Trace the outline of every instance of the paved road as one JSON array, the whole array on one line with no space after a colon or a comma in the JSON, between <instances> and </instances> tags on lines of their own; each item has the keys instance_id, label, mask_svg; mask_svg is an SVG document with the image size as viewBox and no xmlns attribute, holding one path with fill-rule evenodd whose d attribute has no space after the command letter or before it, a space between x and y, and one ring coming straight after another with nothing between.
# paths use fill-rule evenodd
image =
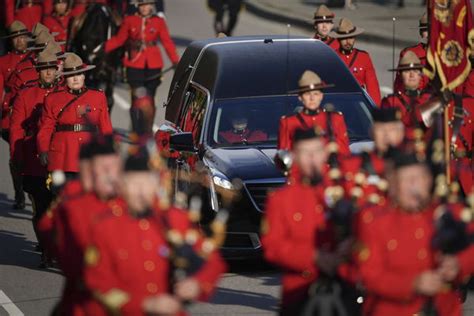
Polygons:
<instances>
[{"instance_id":1,"label":"paved road","mask_svg":"<svg viewBox=\"0 0 474 316\"><path fill-rule=\"evenodd\" d=\"M26 211L11 211L12 190L7 165L7 149L4 142L0 142L0 307L0 315L48 315L60 295L62 284L62 278L59 272L53 270L45 271L37 269L39 257L34 248L36 243L31 224L31 204ZM279 276L273 271L253 263L241 264L233 264L233 271L224 277L213 300L214 305L202 304L191 307L191 313L198 315L272 315L277 309L279 286ZM180 53L191 39L200 39L212 36L212 18L203 0L175 0L167 2L167 14L170 30L179 45ZM259 19L243 11L236 31L237 35L252 34L286 34L286 26ZM384 70L391 67L391 48L374 45L365 45L361 47L371 52L377 69L381 85L390 87L391 74ZM129 128L127 99L129 98L126 86L118 86L116 92L117 104L112 115L114 127ZM172 75L167 75L159 89L157 98L158 112L156 119L157 126L162 123L164 115L161 105L166 97ZM474 315L474 304L469 304L471 308L467 315ZM292 29L293 34L307 34L300 30Z\"/></svg>"}]
</instances>

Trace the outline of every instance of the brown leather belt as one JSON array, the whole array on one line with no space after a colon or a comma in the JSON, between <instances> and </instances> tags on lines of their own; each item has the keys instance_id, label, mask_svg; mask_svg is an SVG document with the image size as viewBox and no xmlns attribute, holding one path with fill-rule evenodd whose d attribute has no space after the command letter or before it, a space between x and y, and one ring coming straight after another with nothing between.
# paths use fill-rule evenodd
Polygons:
<instances>
[{"instance_id":1,"label":"brown leather belt","mask_svg":"<svg viewBox=\"0 0 474 316\"><path fill-rule=\"evenodd\" d=\"M87 124L62 124L56 126L56 132L96 132L98 131L98 127L97 125Z\"/></svg>"}]
</instances>

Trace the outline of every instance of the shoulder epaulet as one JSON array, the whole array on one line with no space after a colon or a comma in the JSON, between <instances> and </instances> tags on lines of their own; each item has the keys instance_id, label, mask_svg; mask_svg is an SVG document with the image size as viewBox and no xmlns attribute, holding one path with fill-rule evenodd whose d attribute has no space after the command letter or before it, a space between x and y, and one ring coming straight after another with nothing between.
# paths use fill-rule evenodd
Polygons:
<instances>
[{"instance_id":1,"label":"shoulder epaulet","mask_svg":"<svg viewBox=\"0 0 474 316\"><path fill-rule=\"evenodd\" d=\"M33 67L27 67L20 69L17 70L16 73L19 74L27 70L30 70L36 68L32 66Z\"/></svg>"},{"instance_id":2,"label":"shoulder epaulet","mask_svg":"<svg viewBox=\"0 0 474 316\"><path fill-rule=\"evenodd\" d=\"M357 48L357 51L360 53L369 54L367 51L363 50Z\"/></svg>"},{"instance_id":3,"label":"shoulder epaulet","mask_svg":"<svg viewBox=\"0 0 474 316\"><path fill-rule=\"evenodd\" d=\"M330 110L326 109L323 109L323 112L328 112L337 114L342 115L344 114L340 111L335 110L337 109L328 109Z\"/></svg>"},{"instance_id":4,"label":"shoulder epaulet","mask_svg":"<svg viewBox=\"0 0 474 316\"><path fill-rule=\"evenodd\" d=\"M53 90L52 92L48 94L48 98L49 97L56 94L63 92L65 90Z\"/></svg>"},{"instance_id":5,"label":"shoulder epaulet","mask_svg":"<svg viewBox=\"0 0 474 316\"><path fill-rule=\"evenodd\" d=\"M95 88L87 87L87 90L98 91L99 92L103 92L103 89L97 88Z\"/></svg>"},{"instance_id":6,"label":"shoulder epaulet","mask_svg":"<svg viewBox=\"0 0 474 316\"><path fill-rule=\"evenodd\" d=\"M20 86L19 91L23 91L36 86L38 85L38 83L37 79L35 79L27 81Z\"/></svg>"}]
</instances>

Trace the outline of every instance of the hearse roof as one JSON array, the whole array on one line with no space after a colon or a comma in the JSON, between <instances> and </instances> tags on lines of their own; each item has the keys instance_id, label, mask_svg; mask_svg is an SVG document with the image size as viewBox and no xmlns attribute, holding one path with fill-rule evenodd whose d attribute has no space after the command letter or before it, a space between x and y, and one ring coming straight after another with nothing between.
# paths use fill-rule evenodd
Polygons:
<instances>
[{"instance_id":1,"label":"hearse roof","mask_svg":"<svg viewBox=\"0 0 474 316\"><path fill-rule=\"evenodd\" d=\"M327 90L334 93L361 92L360 87L345 65L331 48L320 41L301 37L271 36L245 36L203 40L192 42L183 57L185 64L196 67L192 80L207 88L215 99L271 95L285 95L288 91L297 89L297 83L302 73L308 69L317 72L324 82L335 84L335 88L331 88Z\"/></svg>"}]
</instances>

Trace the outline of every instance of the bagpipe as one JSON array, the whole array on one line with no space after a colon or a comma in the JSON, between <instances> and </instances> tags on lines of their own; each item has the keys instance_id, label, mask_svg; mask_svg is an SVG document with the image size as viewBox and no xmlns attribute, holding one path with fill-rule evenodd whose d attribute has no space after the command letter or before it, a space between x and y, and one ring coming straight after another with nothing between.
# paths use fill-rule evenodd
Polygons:
<instances>
[{"instance_id":1,"label":"bagpipe","mask_svg":"<svg viewBox=\"0 0 474 316\"><path fill-rule=\"evenodd\" d=\"M157 199L160 205L160 212L156 215L156 219L164 230L163 234L167 242L168 249L167 256L170 264L169 275L169 288L173 291L174 285L183 280L193 276L212 258L212 254L220 248L224 243L226 235L227 223L229 216L229 209L234 199L238 197L238 193L233 190L225 190L220 193L223 202L221 207L207 227L201 226L202 191L210 184L203 168L198 168L194 171L184 174L169 170L156 149L155 141L150 141L150 146L154 147L154 155L151 159L153 165L157 166L156 170L161 174L161 184L157 190ZM173 207L179 209L187 211L190 224L186 229L177 229L171 217L166 215L171 206L170 199L173 199ZM177 189L176 181L185 181L192 184L186 187L188 192L181 191Z\"/></svg>"}]
</instances>

